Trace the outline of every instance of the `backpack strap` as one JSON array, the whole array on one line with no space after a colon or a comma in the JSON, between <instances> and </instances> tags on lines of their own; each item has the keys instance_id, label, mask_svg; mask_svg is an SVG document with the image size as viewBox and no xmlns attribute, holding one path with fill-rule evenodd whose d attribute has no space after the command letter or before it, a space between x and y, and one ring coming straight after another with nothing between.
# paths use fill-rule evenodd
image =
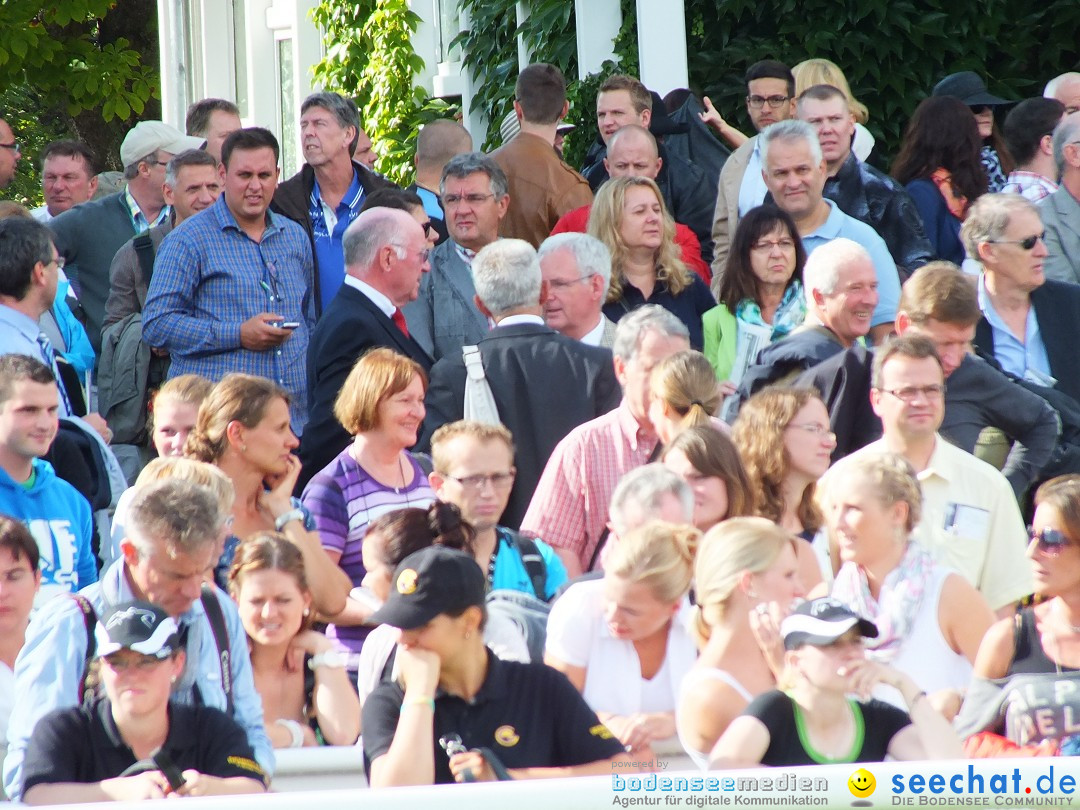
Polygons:
<instances>
[{"instance_id":1,"label":"backpack strap","mask_svg":"<svg viewBox=\"0 0 1080 810\"><path fill-rule=\"evenodd\" d=\"M205 582L202 586L202 596L201 600L213 632L218 651L222 685L226 697L228 712L232 716L234 709L231 668L231 653L228 634L221 605L213 586Z\"/></svg>"},{"instance_id":2,"label":"backpack strap","mask_svg":"<svg viewBox=\"0 0 1080 810\"><path fill-rule=\"evenodd\" d=\"M149 285L153 271L156 250L155 252L152 241L148 231L137 236L133 240L133 246L136 252L143 278L147 285Z\"/></svg>"},{"instance_id":3,"label":"backpack strap","mask_svg":"<svg viewBox=\"0 0 1080 810\"><path fill-rule=\"evenodd\" d=\"M534 540L518 532L509 530L510 536L516 548L528 575L536 598L542 601L547 601L546 592L547 571L545 562Z\"/></svg>"},{"instance_id":4,"label":"backpack strap","mask_svg":"<svg viewBox=\"0 0 1080 810\"><path fill-rule=\"evenodd\" d=\"M83 704L85 699L88 673L96 651L96 645L95 628L97 620L96 611L87 598L78 593L70 594L79 607L83 615L87 639L87 645L82 673L79 684L79 690L78 694L79 704Z\"/></svg>"}]
</instances>

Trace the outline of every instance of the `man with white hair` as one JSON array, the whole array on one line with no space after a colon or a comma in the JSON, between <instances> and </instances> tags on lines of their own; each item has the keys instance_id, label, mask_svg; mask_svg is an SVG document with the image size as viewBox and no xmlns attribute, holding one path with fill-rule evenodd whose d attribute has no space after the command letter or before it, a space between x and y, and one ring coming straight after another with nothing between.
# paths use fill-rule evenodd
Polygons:
<instances>
[{"instance_id":1,"label":"man with white hair","mask_svg":"<svg viewBox=\"0 0 1080 810\"><path fill-rule=\"evenodd\" d=\"M879 343L891 333L900 294L900 284L896 266L885 242L870 226L846 214L832 201L822 196L827 176L827 165L816 133L808 123L798 120L787 120L771 125L759 137L762 160L762 175L775 205L790 214L794 220L808 255L829 242L842 237L855 242L865 248L877 277L878 298L870 326L870 336L874 343Z\"/></svg>"},{"instance_id":2,"label":"man with white hair","mask_svg":"<svg viewBox=\"0 0 1080 810\"><path fill-rule=\"evenodd\" d=\"M1047 98L1053 98L1059 101L1065 106L1067 115L1080 111L1080 73L1074 72L1066 72L1050 80L1045 87L1043 96Z\"/></svg>"},{"instance_id":3,"label":"man with white hair","mask_svg":"<svg viewBox=\"0 0 1080 810\"><path fill-rule=\"evenodd\" d=\"M478 344L482 365L502 423L511 431L517 448L517 475L501 524L517 529L544 467L557 443L577 426L613 409L621 398L609 350L585 345L544 325L542 316L546 290L535 249L523 240L503 239L486 246L476 256L471 267L478 309L496 325ZM419 447L426 448L435 429L463 418L467 370L462 352L441 358L432 368L426 399L427 412Z\"/></svg>"},{"instance_id":4,"label":"man with white hair","mask_svg":"<svg viewBox=\"0 0 1080 810\"><path fill-rule=\"evenodd\" d=\"M872 315L879 302L878 281L870 256L862 246L846 238L837 238L822 245L808 258L804 270L803 281L807 305L807 314L804 323L783 339L760 351L756 364L747 369L740 386L740 396L744 400L765 386L780 383L850 347L865 338L871 327Z\"/></svg>"},{"instance_id":5,"label":"man with white hair","mask_svg":"<svg viewBox=\"0 0 1080 810\"><path fill-rule=\"evenodd\" d=\"M547 296L544 302L543 313L547 325L564 335L592 346L599 346L610 349L615 339L615 324L603 314L602 309L610 283L611 265L610 251L603 242L585 233L561 233L547 238L541 245L538 252L543 281L547 286Z\"/></svg>"},{"instance_id":6,"label":"man with white hair","mask_svg":"<svg viewBox=\"0 0 1080 810\"><path fill-rule=\"evenodd\" d=\"M1039 212L1044 230L1044 247L1048 252L1043 269L1047 278L1072 284L1080 284L1080 113L1075 112L1066 116L1053 132L1052 149L1057 171L1060 178L1057 190L1039 202Z\"/></svg>"}]
</instances>

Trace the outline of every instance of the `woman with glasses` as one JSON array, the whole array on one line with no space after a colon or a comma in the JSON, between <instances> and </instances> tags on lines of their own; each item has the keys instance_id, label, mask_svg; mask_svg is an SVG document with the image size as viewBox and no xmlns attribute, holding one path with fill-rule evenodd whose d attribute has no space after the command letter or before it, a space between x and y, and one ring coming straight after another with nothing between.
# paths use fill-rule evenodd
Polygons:
<instances>
[{"instance_id":1,"label":"woman with glasses","mask_svg":"<svg viewBox=\"0 0 1080 810\"><path fill-rule=\"evenodd\" d=\"M1016 752L1016 746L1029 747L1029 753L1077 755L1080 751L1075 719L1080 711L1080 476L1067 474L1043 483L1035 494L1036 505L1027 552L1040 602L994 624L985 636L975 661L974 676L956 727L963 737L979 733L978 746L969 741L969 755ZM981 732L1003 735L1009 742L994 741Z\"/></svg>"},{"instance_id":2,"label":"woman with glasses","mask_svg":"<svg viewBox=\"0 0 1080 810\"><path fill-rule=\"evenodd\" d=\"M863 643L880 639L880 628L832 598L820 598L801 604L780 625L785 653L784 689L764 693L752 701L744 713L730 724L711 752L711 763L714 769L763 765L774 767L884 761L887 756L896 761L954 759L962 757L960 741L948 722L936 711L916 682L900 670L866 655ZM897 704L891 705L870 696L883 686L898 695Z\"/></svg>"},{"instance_id":3,"label":"woman with glasses","mask_svg":"<svg viewBox=\"0 0 1080 810\"><path fill-rule=\"evenodd\" d=\"M627 533L611 546L605 559L603 579L577 582L554 603L549 617L544 662L565 674L600 718L637 760L652 760L657 751L677 750L675 715L679 686L696 658L696 649L689 632L690 606L687 597L692 580L694 554L700 533L689 527L655 521Z\"/></svg>"},{"instance_id":4,"label":"woman with glasses","mask_svg":"<svg viewBox=\"0 0 1080 810\"><path fill-rule=\"evenodd\" d=\"M959 708L958 695L967 688L978 647L995 617L983 597L963 576L937 563L910 535L921 516L922 498L919 483L909 463L899 454L873 452L846 457L831 468L822 481L825 516L831 538L838 551L840 566L829 593L834 599L875 623L879 634L867 643L867 658L902 672L929 695L932 703L951 719ZM874 696L903 708L901 694L883 687Z\"/></svg>"},{"instance_id":5,"label":"woman with glasses","mask_svg":"<svg viewBox=\"0 0 1080 810\"><path fill-rule=\"evenodd\" d=\"M645 304L657 304L669 310L685 324L689 330L691 347L701 351L703 347L702 316L717 304L707 285L683 263L679 246L674 242L675 224L667 210L661 192L653 180L642 177L611 178L601 186L590 211L588 233L602 241L612 254L612 272L606 301L602 312L615 323L624 315Z\"/></svg>"},{"instance_id":6,"label":"woman with glasses","mask_svg":"<svg viewBox=\"0 0 1080 810\"><path fill-rule=\"evenodd\" d=\"M427 507L434 499L434 493L421 466L407 450L414 445L425 414L424 399L428 378L418 363L387 348L376 348L363 355L354 365L335 400L334 415L354 440L311 480L303 490L302 504L310 510L325 552L358 589L366 573L362 557L363 544L369 523L382 514L404 507ZM338 651L349 655L349 669L355 681L360 649L370 629L367 622L373 610L370 604L350 596L344 607L330 614L327 635L336 641Z\"/></svg>"},{"instance_id":7,"label":"woman with glasses","mask_svg":"<svg viewBox=\"0 0 1080 810\"><path fill-rule=\"evenodd\" d=\"M936 258L962 264L965 254L960 238L960 228L973 202L987 191L987 175L980 158L981 140L975 115L963 102L950 96L925 98L916 109L906 129L900 151L892 165L891 175L905 186L918 210Z\"/></svg>"},{"instance_id":8,"label":"woman with glasses","mask_svg":"<svg viewBox=\"0 0 1080 810\"><path fill-rule=\"evenodd\" d=\"M952 96L964 102L975 116L981 141L980 158L987 175L989 193L1000 192L1005 185L1008 176L1014 168L1014 161L1006 146L1004 139L995 121L995 110L1013 103L989 93L985 81L974 71L964 71L948 75L935 85L932 96Z\"/></svg>"}]
</instances>

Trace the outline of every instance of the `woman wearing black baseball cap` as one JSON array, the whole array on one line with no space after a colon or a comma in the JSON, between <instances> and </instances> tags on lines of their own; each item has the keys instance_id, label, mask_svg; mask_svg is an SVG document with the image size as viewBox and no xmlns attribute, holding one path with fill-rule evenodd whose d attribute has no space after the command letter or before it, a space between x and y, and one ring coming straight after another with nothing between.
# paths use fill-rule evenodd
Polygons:
<instances>
[{"instance_id":1,"label":"woman wearing black baseball cap","mask_svg":"<svg viewBox=\"0 0 1080 810\"><path fill-rule=\"evenodd\" d=\"M626 760L624 749L563 675L544 665L501 661L485 647L482 635L485 618L486 577L470 554L441 546L430 546L407 556L395 570L389 600L369 619L373 623L384 623L402 630L397 657L401 680L381 684L366 698L362 719L365 767L371 787L603 774L612 772L612 760Z\"/></svg>"},{"instance_id":2,"label":"woman wearing black baseball cap","mask_svg":"<svg viewBox=\"0 0 1080 810\"><path fill-rule=\"evenodd\" d=\"M949 723L936 711L912 679L894 668L865 659L861 639L877 637L877 628L832 598L819 598L801 604L780 624L784 643L786 691L770 691L754 699L742 715L734 720L713 748L710 759L712 767L781 766L883 761L886 755L898 760L962 758L961 742ZM899 689L908 707L908 712L867 696L878 683Z\"/></svg>"}]
</instances>

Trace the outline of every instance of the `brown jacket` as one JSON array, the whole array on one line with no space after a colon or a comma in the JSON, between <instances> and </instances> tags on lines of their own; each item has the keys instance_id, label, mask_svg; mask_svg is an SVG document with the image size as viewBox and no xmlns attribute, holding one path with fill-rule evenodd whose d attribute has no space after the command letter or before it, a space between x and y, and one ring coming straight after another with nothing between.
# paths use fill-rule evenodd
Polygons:
<instances>
[{"instance_id":1,"label":"brown jacket","mask_svg":"<svg viewBox=\"0 0 1080 810\"><path fill-rule=\"evenodd\" d=\"M551 144L540 137L529 133L521 132L509 142L493 152L491 156L505 173L508 179L510 200L508 210L500 225L499 236L524 239L536 247L545 239L563 214L592 202L592 194L588 182L576 171L561 160Z\"/></svg>"}]
</instances>

